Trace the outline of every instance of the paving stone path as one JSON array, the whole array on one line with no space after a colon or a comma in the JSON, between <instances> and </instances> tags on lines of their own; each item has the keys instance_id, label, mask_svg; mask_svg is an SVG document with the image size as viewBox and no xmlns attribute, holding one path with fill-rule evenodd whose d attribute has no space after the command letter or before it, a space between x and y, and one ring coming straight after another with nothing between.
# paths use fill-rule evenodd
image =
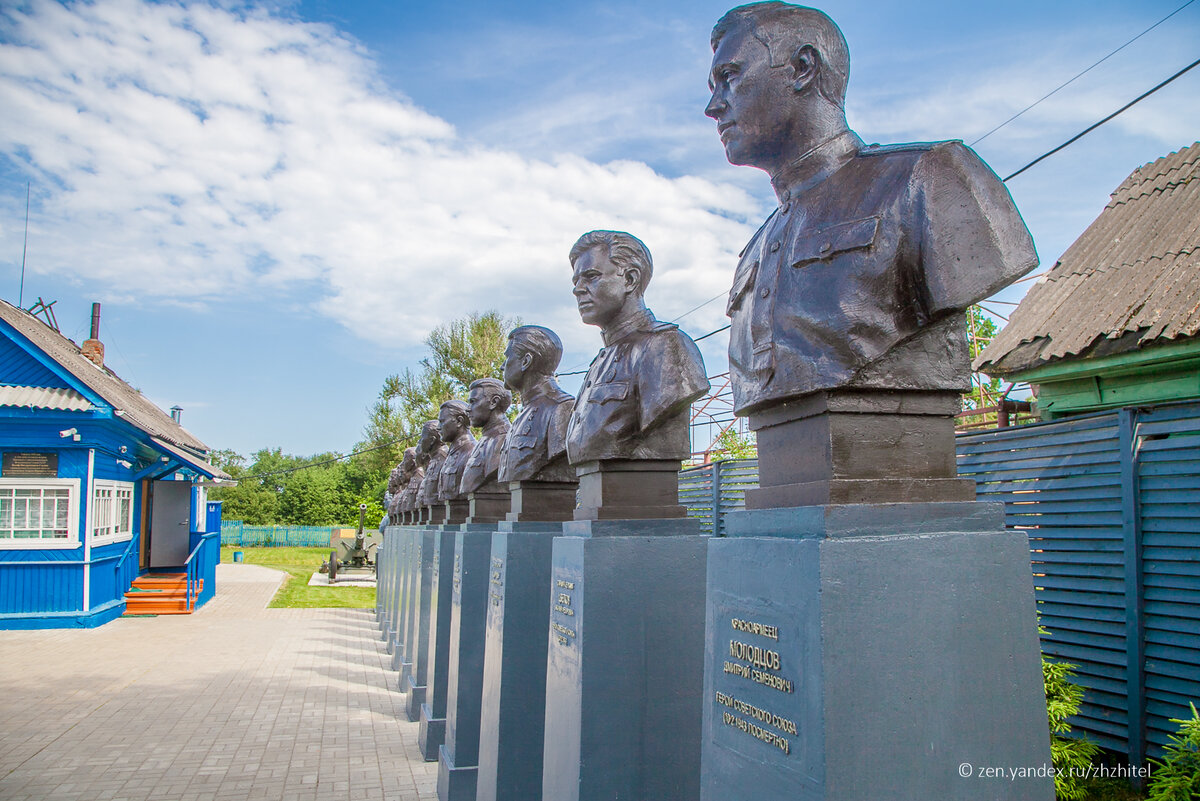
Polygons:
<instances>
[{"instance_id":1,"label":"paving stone path","mask_svg":"<svg viewBox=\"0 0 1200 801\"><path fill-rule=\"evenodd\" d=\"M418 725L405 719L403 703L371 610L335 609L290 610L265 608L284 574L252 565L218 565L216 597L194 615L119 619L92 630L0 631L0 799L7 801L293 801L435 801L436 763L423 763L417 755Z\"/></svg>"}]
</instances>

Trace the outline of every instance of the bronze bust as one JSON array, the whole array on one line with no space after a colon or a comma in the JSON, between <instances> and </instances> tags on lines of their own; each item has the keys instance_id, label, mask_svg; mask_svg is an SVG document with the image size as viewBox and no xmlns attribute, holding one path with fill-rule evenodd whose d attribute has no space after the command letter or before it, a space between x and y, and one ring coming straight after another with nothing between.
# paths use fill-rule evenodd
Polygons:
<instances>
[{"instance_id":1,"label":"bronze bust","mask_svg":"<svg viewBox=\"0 0 1200 801\"><path fill-rule=\"evenodd\" d=\"M468 405L461 400L449 400L442 404L439 411L439 422L441 441L447 445L448 450L440 471L438 486L438 498L445 506L444 524L456 524L464 522L468 512L467 499L461 490L462 477L476 441L470 431L469 419L470 414Z\"/></svg>"},{"instance_id":2,"label":"bronze bust","mask_svg":"<svg viewBox=\"0 0 1200 801\"><path fill-rule=\"evenodd\" d=\"M497 482L502 453L510 428L506 413L512 402L512 394L498 379L482 378L471 383L469 399L471 425L482 430L465 468L460 489L469 498L469 514L465 523L492 523L503 519L509 510L511 499L508 487Z\"/></svg>"},{"instance_id":3,"label":"bronze bust","mask_svg":"<svg viewBox=\"0 0 1200 801\"><path fill-rule=\"evenodd\" d=\"M562 343L552 329L531 325L516 328L509 334L503 371L505 385L520 394L523 405L507 437L501 458L498 481L512 490L511 510L506 517L511 521L534 520L554 521L570 519L575 507L575 493L578 480L567 460L566 437L575 398L559 387L553 376L562 358Z\"/></svg>"},{"instance_id":4,"label":"bronze bust","mask_svg":"<svg viewBox=\"0 0 1200 801\"><path fill-rule=\"evenodd\" d=\"M758 434L764 489L746 502L751 506L787 506L808 503L963 499L968 487L928 481L953 478L952 417L969 379L964 310L1032 269L1038 263L1032 240L1004 185L973 151L956 141L882 146L865 144L847 126L843 105L849 70L848 48L839 28L819 10L769 1L734 8L718 22L712 33L711 99L705 111L715 122L729 162L768 172L779 204L742 252L726 308L731 320L729 359L736 414L747 415ZM800 448L822 465L793 470Z\"/></svg>"},{"instance_id":5,"label":"bronze bust","mask_svg":"<svg viewBox=\"0 0 1200 801\"><path fill-rule=\"evenodd\" d=\"M472 426L482 430L463 472L460 490L464 495L474 491L487 483L495 481L500 467L501 455L510 427L506 413L512 401L512 394L499 380L492 378L481 378L470 384L469 405L469 418Z\"/></svg>"},{"instance_id":6,"label":"bronze bust","mask_svg":"<svg viewBox=\"0 0 1200 801\"><path fill-rule=\"evenodd\" d=\"M416 448L409 447L404 450L400 467L400 475L397 483L401 488L399 493L395 497L393 502L398 516L402 520L403 516L411 509L412 499L409 487L416 470Z\"/></svg>"},{"instance_id":7,"label":"bronze bust","mask_svg":"<svg viewBox=\"0 0 1200 801\"><path fill-rule=\"evenodd\" d=\"M438 420L429 420L423 424L418 448L428 451L429 457L424 476L420 484L414 502L416 507L420 508L420 522L432 523L435 516L440 520L440 514L434 516L434 509L442 509L438 498L441 469L448 450L447 446L440 440L440 426ZM415 518L413 522L419 522Z\"/></svg>"},{"instance_id":8,"label":"bronze bust","mask_svg":"<svg viewBox=\"0 0 1200 801\"><path fill-rule=\"evenodd\" d=\"M673 324L659 322L645 305L643 295L652 275L652 258L642 241L625 232L593 231L581 236L568 254L573 268L573 290L583 322L601 327L605 345L590 366L567 429L567 451L570 464L576 467L581 481L581 509L576 512L577 519L620 516L632 518L684 516L677 502L677 477L679 462L690 455L689 406L710 388L700 353L694 342ZM634 494L603 493L595 482L604 483L602 478L584 478L610 471L641 471L646 494L636 498ZM650 475L669 472L675 482L676 494Z\"/></svg>"}]
</instances>

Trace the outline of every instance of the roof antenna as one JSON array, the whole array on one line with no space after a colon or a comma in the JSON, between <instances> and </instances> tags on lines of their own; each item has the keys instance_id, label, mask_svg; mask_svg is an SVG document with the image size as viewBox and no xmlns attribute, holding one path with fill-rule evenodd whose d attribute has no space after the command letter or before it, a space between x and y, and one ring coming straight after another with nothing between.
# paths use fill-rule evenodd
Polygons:
<instances>
[{"instance_id":1,"label":"roof antenna","mask_svg":"<svg viewBox=\"0 0 1200 801\"><path fill-rule=\"evenodd\" d=\"M19 296L18 307L23 307L23 288L25 273L28 233L29 214L30 204L30 182L27 180L27 201L24 238L21 273Z\"/></svg>"}]
</instances>

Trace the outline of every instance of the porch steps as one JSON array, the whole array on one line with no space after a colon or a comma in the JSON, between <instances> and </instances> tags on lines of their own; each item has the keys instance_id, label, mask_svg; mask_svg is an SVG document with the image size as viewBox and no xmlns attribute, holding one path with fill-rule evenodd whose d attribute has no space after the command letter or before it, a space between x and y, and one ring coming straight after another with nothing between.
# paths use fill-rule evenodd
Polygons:
<instances>
[{"instance_id":1,"label":"porch steps","mask_svg":"<svg viewBox=\"0 0 1200 801\"><path fill-rule=\"evenodd\" d=\"M125 593L126 607L124 616L182 614L190 614L187 603L187 573L144 574L134 580L129 591ZM202 578L194 589L197 595L203 587Z\"/></svg>"}]
</instances>

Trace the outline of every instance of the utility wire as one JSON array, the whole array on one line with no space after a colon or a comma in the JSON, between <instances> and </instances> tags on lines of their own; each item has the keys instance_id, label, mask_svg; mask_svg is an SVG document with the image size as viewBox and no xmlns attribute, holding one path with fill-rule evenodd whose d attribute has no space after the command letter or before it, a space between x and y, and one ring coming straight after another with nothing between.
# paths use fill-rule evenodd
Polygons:
<instances>
[{"instance_id":1,"label":"utility wire","mask_svg":"<svg viewBox=\"0 0 1200 801\"><path fill-rule=\"evenodd\" d=\"M331 464L346 460L359 455L387 448L401 441L401 439L395 439L381 445L348 454L324 461L282 470L237 477L234 479L239 482L293 473L299 471Z\"/></svg>"},{"instance_id":2,"label":"utility wire","mask_svg":"<svg viewBox=\"0 0 1200 801\"><path fill-rule=\"evenodd\" d=\"M1191 70L1200 65L1200 60L1196 60L1176 73L1106 117L1097 122L1057 147L1040 156L1013 173L1002 179L1004 183L1017 176L1048 157L1060 151L1089 133L1117 116L1137 103L1155 93Z\"/></svg>"},{"instance_id":3,"label":"utility wire","mask_svg":"<svg viewBox=\"0 0 1200 801\"><path fill-rule=\"evenodd\" d=\"M1068 80L970 143L969 146L973 147L980 142L1018 118L1056 93L1104 62L1193 3L1195 0L1188 1L1154 24L1123 44Z\"/></svg>"}]
</instances>

